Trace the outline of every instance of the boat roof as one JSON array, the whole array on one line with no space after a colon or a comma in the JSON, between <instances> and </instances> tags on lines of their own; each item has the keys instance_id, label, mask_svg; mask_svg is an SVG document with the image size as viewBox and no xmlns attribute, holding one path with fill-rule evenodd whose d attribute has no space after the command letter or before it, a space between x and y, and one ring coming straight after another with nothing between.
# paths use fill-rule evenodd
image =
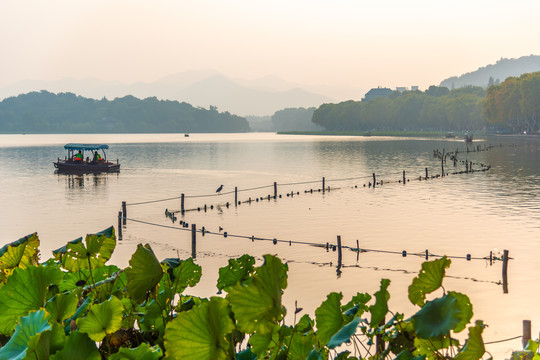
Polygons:
<instances>
[{"instance_id":1,"label":"boat roof","mask_svg":"<svg viewBox=\"0 0 540 360\"><path fill-rule=\"evenodd\" d=\"M94 150L107 149L110 147L106 144L87 144L73 143L69 143L64 146L65 149L70 150Z\"/></svg>"}]
</instances>

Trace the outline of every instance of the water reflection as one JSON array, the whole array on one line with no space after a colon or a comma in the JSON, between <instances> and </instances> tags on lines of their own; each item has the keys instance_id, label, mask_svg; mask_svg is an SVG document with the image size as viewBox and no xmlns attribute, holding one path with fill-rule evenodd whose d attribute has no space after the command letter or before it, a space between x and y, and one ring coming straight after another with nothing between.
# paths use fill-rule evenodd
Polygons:
<instances>
[{"instance_id":1,"label":"water reflection","mask_svg":"<svg viewBox=\"0 0 540 360\"><path fill-rule=\"evenodd\" d=\"M114 176L118 177L120 175L118 173L114 174L100 173L89 173L85 174L81 173L64 173L56 171L54 172L58 176L59 182L64 180L67 189L76 190L76 189L93 188L106 187L110 176Z\"/></svg>"}]
</instances>

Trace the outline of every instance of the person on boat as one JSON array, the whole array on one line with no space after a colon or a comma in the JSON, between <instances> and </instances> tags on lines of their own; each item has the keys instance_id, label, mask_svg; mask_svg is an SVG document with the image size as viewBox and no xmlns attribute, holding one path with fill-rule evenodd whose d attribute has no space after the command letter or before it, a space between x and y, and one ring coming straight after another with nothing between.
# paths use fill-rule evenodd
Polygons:
<instances>
[{"instance_id":1,"label":"person on boat","mask_svg":"<svg viewBox=\"0 0 540 360\"><path fill-rule=\"evenodd\" d=\"M95 163L101 160L102 159L100 155L97 150L94 153L94 154L92 162Z\"/></svg>"},{"instance_id":2,"label":"person on boat","mask_svg":"<svg viewBox=\"0 0 540 360\"><path fill-rule=\"evenodd\" d=\"M82 163L83 157L83 156L80 150L79 151L74 157L74 161L81 161Z\"/></svg>"}]
</instances>

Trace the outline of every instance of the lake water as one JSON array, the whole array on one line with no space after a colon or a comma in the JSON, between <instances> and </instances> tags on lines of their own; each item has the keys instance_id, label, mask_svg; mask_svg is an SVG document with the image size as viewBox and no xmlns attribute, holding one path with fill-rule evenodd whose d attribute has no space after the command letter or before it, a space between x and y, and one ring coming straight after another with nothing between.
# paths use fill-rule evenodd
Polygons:
<instances>
[{"instance_id":1,"label":"lake water","mask_svg":"<svg viewBox=\"0 0 540 360\"><path fill-rule=\"evenodd\" d=\"M454 256L484 257L508 249L512 258L509 264L508 294L503 294L501 263L478 260L453 259L443 287L468 294L473 304L474 319L483 319L489 326L483 334L487 342L522 335L522 319L532 319L534 338L540 330L539 300L540 296L540 138L496 137L475 140L474 146L495 145L490 151L465 153L466 143L457 139L367 137L292 136L264 133L245 134L145 134L73 135L0 135L0 203L1 245L37 231L41 241L42 261L51 256L51 251L78 237L116 224L122 200L127 202L128 217L160 225L180 227L164 215L165 209L180 210L180 199L136 205L129 204L186 196L185 205L187 209L216 205L213 210L188 212L179 219L217 233L221 227L230 234L322 244L335 244L339 234L345 246L356 247L357 239L361 248L400 252L443 254ZM356 253L345 248L340 277L336 270L337 252L307 245L256 241L240 238L198 234L197 261L204 268L200 285L186 292L205 297L216 295L217 271L231 258L247 253L259 258L268 253L275 254L289 263L289 279L284 300L289 313L294 312L294 301L311 315L330 291L341 291L347 300L357 292L375 293L382 278L390 278L390 309L411 315L417 310L407 300L407 289L424 259L418 256L374 252ZM191 234L187 231L128 221L112 259L119 266L126 266L138 243L149 243L160 259L178 256L185 258L191 255ZM53 160L66 154L62 146L67 142L108 143L111 147L107 153L109 159L119 159L122 166L119 174L79 175L54 174ZM440 173L440 160L433 159L433 149L460 150L459 158L491 165L490 171L458 175L426 181L416 181L420 175ZM509 357L510 350L521 348L520 339L486 346L496 358ZM281 198L226 207L224 203L234 203L234 188L259 190L239 191L239 201L273 195L275 181ZM385 183L375 188L364 187L372 178L372 172ZM331 191L305 194L305 190L320 189L323 176ZM398 183L404 169L410 181L405 185ZM215 190L222 183L226 194L215 196ZM448 161L446 170L453 172L454 166ZM292 191L296 192L293 198L285 196Z\"/></svg>"}]
</instances>

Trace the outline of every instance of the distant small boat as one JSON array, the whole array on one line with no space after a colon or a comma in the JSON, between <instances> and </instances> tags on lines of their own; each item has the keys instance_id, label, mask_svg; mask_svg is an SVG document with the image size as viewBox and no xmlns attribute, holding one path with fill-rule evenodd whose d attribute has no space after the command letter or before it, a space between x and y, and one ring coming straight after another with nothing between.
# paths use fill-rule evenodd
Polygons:
<instances>
[{"instance_id":1,"label":"distant small boat","mask_svg":"<svg viewBox=\"0 0 540 360\"><path fill-rule=\"evenodd\" d=\"M190 134L186 133L185 132L184 137L189 137L189 135Z\"/></svg>"},{"instance_id":2,"label":"distant small boat","mask_svg":"<svg viewBox=\"0 0 540 360\"><path fill-rule=\"evenodd\" d=\"M464 137L464 141L467 143L472 143L473 141L473 135L467 132L468 133L465 133Z\"/></svg>"},{"instance_id":3,"label":"distant small boat","mask_svg":"<svg viewBox=\"0 0 540 360\"><path fill-rule=\"evenodd\" d=\"M445 136L445 138L455 138L456 136L454 132L447 132Z\"/></svg>"},{"instance_id":4,"label":"distant small boat","mask_svg":"<svg viewBox=\"0 0 540 360\"><path fill-rule=\"evenodd\" d=\"M58 172L73 173L85 173L108 172L117 172L121 169L118 160L115 163L107 161L105 150L109 148L109 146L105 144L77 144L71 143L65 145L64 149L68 150L68 155L62 160L58 158L57 162L53 162L54 165ZM85 160L84 152L89 150L92 154L92 160L87 156ZM98 150L102 150L103 156L98 153ZM75 151L79 151L76 154Z\"/></svg>"}]
</instances>

